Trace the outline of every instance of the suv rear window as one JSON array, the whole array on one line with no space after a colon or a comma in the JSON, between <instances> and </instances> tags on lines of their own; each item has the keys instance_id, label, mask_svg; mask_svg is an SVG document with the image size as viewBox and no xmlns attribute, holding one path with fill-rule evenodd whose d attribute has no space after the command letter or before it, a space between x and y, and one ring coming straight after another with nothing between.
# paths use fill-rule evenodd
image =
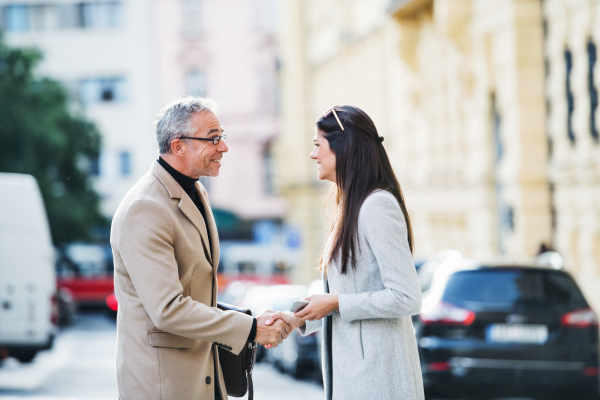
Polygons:
<instances>
[{"instance_id":1,"label":"suv rear window","mask_svg":"<svg viewBox=\"0 0 600 400\"><path fill-rule=\"evenodd\" d=\"M496 268L482 268L484 269L455 272L449 279L442 300L459 305L469 302L511 304L518 303L539 304L570 305L578 307L586 307L587 303L574 280L567 274L559 271L549 270L539 270L523 268L508 268L504 269Z\"/></svg>"}]
</instances>

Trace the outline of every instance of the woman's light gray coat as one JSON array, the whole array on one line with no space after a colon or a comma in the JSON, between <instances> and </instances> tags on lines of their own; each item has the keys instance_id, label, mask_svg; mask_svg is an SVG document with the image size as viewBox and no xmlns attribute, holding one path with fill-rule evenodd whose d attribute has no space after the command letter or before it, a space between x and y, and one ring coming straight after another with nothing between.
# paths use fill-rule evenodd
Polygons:
<instances>
[{"instance_id":1,"label":"woman's light gray coat","mask_svg":"<svg viewBox=\"0 0 600 400\"><path fill-rule=\"evenodd\" d=\"M378 190L368 196L360 210L358 222L358 236L360 248L357 252L355 269L348 267L345 276L340 273L339 264L331 261L324 282L326 292L339 294L339 310L320 321L307 321L306 326L300 329L301 334L306 335L324 328L323 343L323 372L327 400L399 399L406 400L424 399L422 376L411 316L418 313L421 307L421 292L412 256L409 248L406 223L396 198L390 192ZM330 237L325 254L332 245Z\"/></svg>"}]
</instances>

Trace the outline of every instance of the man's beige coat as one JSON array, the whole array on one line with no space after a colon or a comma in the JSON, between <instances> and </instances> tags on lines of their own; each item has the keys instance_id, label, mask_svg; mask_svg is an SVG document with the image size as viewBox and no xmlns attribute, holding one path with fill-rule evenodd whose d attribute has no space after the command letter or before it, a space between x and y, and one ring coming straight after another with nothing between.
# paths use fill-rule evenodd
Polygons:
<instances>
[{"instance_id":1,"label":"man's beige coat","mask_svg":"<svg viewBox=\"0 0 600 400\"><path fill-rule=\"evenodd\" d=\"M220 311L216 308L217 294L216 271L219 259L219 243L216 227L206 192L200 184L196 184L208 220L207 224L189 196L168 172L155 161L150 171L142 177L123 199L114 217L111 230L111 238L115 267L115 291L119 304L117 320L117 381L120 399L167 400L214 399L214 358L217 353L217 347L228 348L237 355L241 351L251 330L253 319L241 313ZM218 366L220 388L223 400L227 398L221 370ZM208 234L212 242L212 250L209 245Z\"/></svg>"}]
</instances>

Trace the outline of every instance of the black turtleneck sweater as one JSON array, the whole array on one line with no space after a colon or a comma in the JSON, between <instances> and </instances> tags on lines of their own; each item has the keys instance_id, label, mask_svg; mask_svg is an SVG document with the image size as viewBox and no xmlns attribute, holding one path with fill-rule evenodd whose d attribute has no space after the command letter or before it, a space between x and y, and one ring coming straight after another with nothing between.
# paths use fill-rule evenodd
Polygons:
<instances>
[{"instance_id":1,"label":"black turtleneck sweater","mask_svg":"<svg viewBox=\"0 0 600 400\"><path fill-rule=\"evenodd\" d=\"M196 206L200 212L202 216L205 223L206 224L206 213L195 185L198 179L194 179L187 176L181 173L175 169L160 157L158 159L159 164L176 180L191 199ZM210 249L212 250L212 246L210 232L207 225L206 225L208 236Z\"/></svg>"},{"instance_id":2,"label":"black turtleneck sweater","mask_svg":"<svg viewBox=\"0 0 600 400\"><path fill-rule=\"evenodd\" d=\"M207 220L206 215L206 211L201 201L195 185L198 179L191 178L181 173L175 169L160 157L159 156L158 162L180 185L187 194L189 196L200 212L203 218L205 225ZM257 321L254 317L252 328L247 341L253 342L255 338L257 330ZM210 249L212 249L211 237L209 233L208 236ZM217 386L215 384L215 395L218 396ZM206 227L208 232L210 232L207 225ZM217 376L215 370L215 378ZM216 397L217 400L221 397Z\"/></svg>"}]
</instances>

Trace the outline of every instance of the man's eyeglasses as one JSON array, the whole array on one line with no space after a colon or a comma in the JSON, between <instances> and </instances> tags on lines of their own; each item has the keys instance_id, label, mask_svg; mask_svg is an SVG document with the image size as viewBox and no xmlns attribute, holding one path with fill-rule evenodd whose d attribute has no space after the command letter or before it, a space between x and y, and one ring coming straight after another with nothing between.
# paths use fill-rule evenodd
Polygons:
<instances>
[{"instance_id":1,"label":"man's eyeglasses","mask_svg":"<svg viewBox=\"0 0 600 400\"><path fill-rule=\"evenodd\" d=\"M221 136L216 136L212 138L202 138L192 137L188 137L182 136L184 137L180 137L177 139L189 139L207 141L213 141L211 142L215 145L218 145L222 139L225 143L227 138L226 134Z\"/></svg>"},{"instance_id":2,"label":"man's eyeglasses","mask_svg":"<svg viewBox=\"0 0 600 400\"><path fill-rule=\"evenodd\" d=\"M337 106L337 105L328 109L323 113L322 117L324 117L331 111L332 111L338 123L342 130L343 132L344 130L344 128L335 110L335 109Z\"/></svg>"}]
</instances>

